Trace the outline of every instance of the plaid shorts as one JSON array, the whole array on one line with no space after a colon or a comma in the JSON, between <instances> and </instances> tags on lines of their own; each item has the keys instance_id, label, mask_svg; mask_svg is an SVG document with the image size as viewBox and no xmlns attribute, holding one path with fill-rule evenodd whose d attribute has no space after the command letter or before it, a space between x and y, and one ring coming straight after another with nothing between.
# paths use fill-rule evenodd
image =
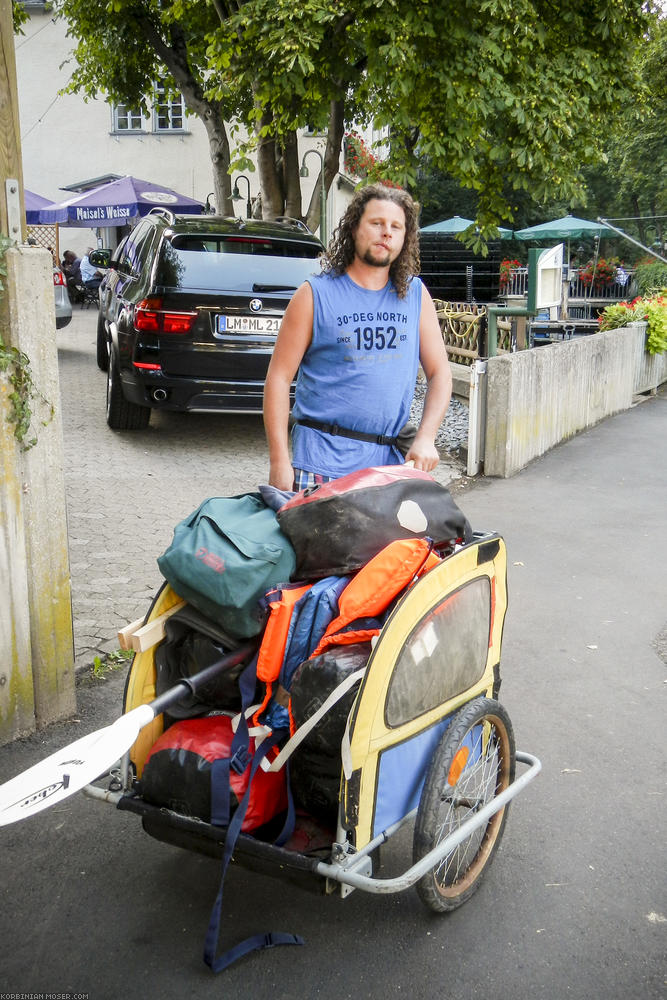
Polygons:
<instances>
[{"instance_id":1,"label":"plaid shorts","mask_svg":"<svg viewBox=\"0 0 667 1000\"><path fill-rule=\"evenodd\" d=\"M292 489L297 492L316 485L320 485L331 481L332 477L303 470L294 468L294 481Z\"/></svg>"}]
</instances>

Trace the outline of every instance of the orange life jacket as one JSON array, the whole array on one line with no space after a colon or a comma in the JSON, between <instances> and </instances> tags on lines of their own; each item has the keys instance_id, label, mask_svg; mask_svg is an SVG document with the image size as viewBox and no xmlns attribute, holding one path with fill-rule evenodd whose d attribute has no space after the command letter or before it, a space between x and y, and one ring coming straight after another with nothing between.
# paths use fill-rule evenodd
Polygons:
<instances>
[{"instance_id":1,"label":"orange life jacket","mask_svg":"<svg viewBox=\"0 0 667 1000\"><path fill-rule=\"evenodd\" d=\"M340 595L338 606L339 614L329 625L311 656L317 655L331 645L355 643L368 640L379 633L381 625L375 619L384 612L398 594L439 562L440 558L432 549L432 544L424 538L394 540L355 574ZM270 612L258 655L257 676L266 686L264 699L253 717L256 724L274 694L283 698L291 718L291 709L288 692L276 691L275 684L279 676L285 655L291 620L295 605L313 584L294 584L272 590L267 595L270 605Z\"/></svg>"}]
</instances>

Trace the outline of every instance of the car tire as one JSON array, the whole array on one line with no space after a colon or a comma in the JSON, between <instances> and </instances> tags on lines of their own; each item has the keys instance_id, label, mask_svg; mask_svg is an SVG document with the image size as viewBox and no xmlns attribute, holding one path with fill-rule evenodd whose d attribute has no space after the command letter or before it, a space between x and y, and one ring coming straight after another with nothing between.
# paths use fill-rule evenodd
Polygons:
<instances>
[{"instance_id":1,"label":"car tire","mask_svg":"<svg viewBox=\"0 0 667 1000\"><path fill-rule=\"evenodd\" d=\"M108 426L115 430L140 430L148 427L150 419L151 409L128 401L124 396L120 377L116 350L112 345L109 352L107 380L106 417Z\"/></svg>"},{"instance_id":2,"label":"car tire","mask_svg":"<svg viewBox=\"0 0 667 1000\"><path fill-rule=\"evenodd\" d=\"M100 370L106 372L109 367L109 344L105 321L101 311L98 316L97 327L97 345L96 349L97 355L97 364Z\"/></svg>"}]
</instances>

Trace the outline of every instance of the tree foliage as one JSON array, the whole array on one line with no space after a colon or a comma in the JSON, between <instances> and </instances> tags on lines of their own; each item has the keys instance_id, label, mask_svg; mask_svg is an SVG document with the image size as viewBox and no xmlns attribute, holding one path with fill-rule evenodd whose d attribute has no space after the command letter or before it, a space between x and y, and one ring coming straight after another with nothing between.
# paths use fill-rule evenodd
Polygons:
<instances>
[{"instance_id":1,"label":"tree foliage","mask_svg":"<svg viewBox=\"0 0 667 1000\"><path fill-rule=\"evenodd\" d=\"M601 160L582 169L583 189L580 195L566 199L548 199L543 202L528 199L517 213L517 228L564 215L568 212L591 219L602 217L615 222L646 246L659 245L665 250L667 195L667 20L664 14L648 16L645 33L635 49L632 68L636 78L632 98L621 103L616 114L607 121L601 140L602 154ZM621 237L609 239L605 237L605 249L621 255L627 264L647 256Z\"/></svg>"},{"instance_id":2,"label":"tree foliage","mask_svg":"<svg viewBox=\"0 0 667 1000\"><path fill-rule=\"evenodd\" d=\"M216 202L231 214L232 208L229 172L230 148L225 122L244 112L238 88L216 88L215 96L210 95L211 72L207 51L209 34L217 28L218 18L211 4L184 0L177 4L164 3L156 0L54 0L54 11L68 23L68 34L75 39L74 63L69 90L83 94L85 98L94 98L101 94L116 102L148 111L147 102L156 80L161 80L169 89L182 93L187 109L201 119L207 131L211 155Z\"/></svg>"},{"instance_id":3,"label":"tree foliage","mask_svg":"<svg viewBox=\"0 0 667 1000\"><path fill-rule=\"evenodd\" d=\"M56 0L78 41L75 86L90 94L99 90L135 105L152 77L165 74L183 92L187 106L205 119L217 115L243 124L257 155L265 214L302 214L296 130L309 125L328 130L323 162L327 189L336 175L345 125L371 123L386 130L390 149L389 176L414 190L420 156L477 195L477 217L483 233L500 220L511 221L525 191L537 202L582 198L584 168L600 157L603 141L620 110L633 102L633 58L650 18L639 0L562 0L557 6L544 0L459 0L455 5L436 0L280 0L214 0L210 2L151 0ZM318 210L319 186L313 193L308 219Z\"/></svg>"},{"instance_id":4,"label":"tree foliage","mask_svg":"<svg viewBox=\"0 0 667 1000\"><path fill-rule=\"evenodd\" d=\"M23 4L17 2L17 0L12 0L12 13L13 29L16 34L24 34L22 27L28 20L29 16Z\"/></svg>"},{"instance_id":5,"label":"tree foliage","mask_svg":"<svg viewBox=\"0 0 667 1000\"><path fill-rule=\"evenodd\" d=\"M657 238L660 243L664 243L665 219L659 218L667 206L667 16L654 16L637 54L636 65L638 84L636 99L623 108L610 131L607 147L608 161L606 175L609 180L609 192L612 196L609 216L654 216L656 220L653 230L639 219L637 230L642 243L651 243Z\"/></svg>"},{"instance_id":6,"label":"tree foliage","mask_svg":"<svg viewBox=\"0 0 667 1000\"><path fill-rule=\"evenodd\" d=\"M535 199L575 197L582 189L582 167L598 158L605 129L633 92L632 57L647 19L640 2L623 0L611 5L605 0L566 0L558 5L536 0L460 0L456 5L427 0L308 0L297 8L287 0L254 0L241 6L238 17L250 20L251 9L262 13L252 20L253 36L263 56L253 64L254 84L263 108L272 108L272 129L281 130L298 122L302 106L311 114L334 98L342 100L361 118L389 128L395 177L414 185L417 151L465 186L478 192L478 219L484 226L502 217L511 219L514 204L507 205L507 190L530 190Z\"/></svg>"}]
</instances>

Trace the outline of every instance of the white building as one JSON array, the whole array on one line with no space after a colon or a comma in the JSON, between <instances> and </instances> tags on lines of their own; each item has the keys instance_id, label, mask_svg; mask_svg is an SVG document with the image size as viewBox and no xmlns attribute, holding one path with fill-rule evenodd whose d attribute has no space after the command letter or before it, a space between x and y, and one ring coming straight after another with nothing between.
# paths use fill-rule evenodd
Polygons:
<instances>
[{"instance_id":1,"label":"white building","mask_svg":"<svg viewBox=\"0 0 667 1000\"><path fill-rule=\"evenodd\" d=\"M169 101L157 85L152 98L152 113L148 119L123 106L114 106L102 99L85 101L81 96L61 93L71 79L74 45L63 20L55 20L42 3L29 0L24 4L31 17L15 40L24 187L57 203L98 182L127 174L162 185L202 202L212 199L213 181L208 141L204 126L195 115L186 115L182 99ZM350 198L358 179L341 172L331 187L327 200L327 231L330 235ZM59 227L59 251L68 248L80 254L99 240L107 246L112 231ZM308 158L309 176L302 180L303 208L308 205L319 171ZM324 138L304 132L300 140L302 157L309 148L324 151ZM258 173L246 170L252 199L259 193ZM236 215L246 215L246 183L239 186L242 199L235 206Z\"/></svg>"}]
</instances>

